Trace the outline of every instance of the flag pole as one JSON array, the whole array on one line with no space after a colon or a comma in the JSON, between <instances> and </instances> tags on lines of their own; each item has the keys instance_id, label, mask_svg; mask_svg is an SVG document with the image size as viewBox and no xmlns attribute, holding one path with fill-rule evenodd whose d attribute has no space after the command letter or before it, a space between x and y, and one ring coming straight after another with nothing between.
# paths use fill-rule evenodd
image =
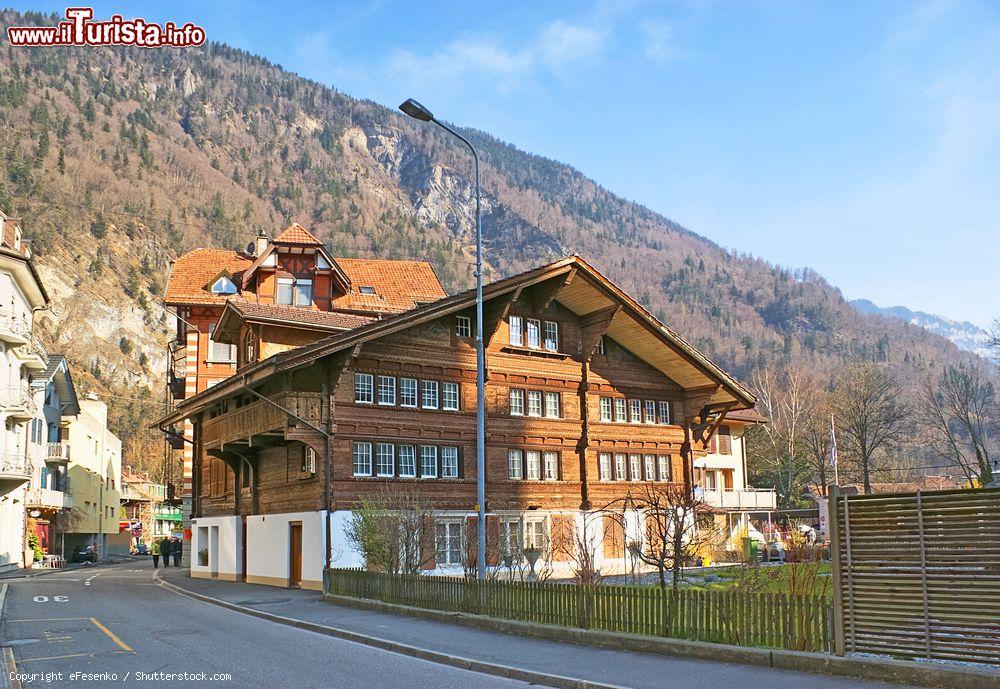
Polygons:
<instances>
[{"instance_id":1,"label":"flag pole","mask_svg":"<svg viewBox=\"0 0 1000 689\"><path fill-rule=\"evenodd\" d=\"M837 454L836 440L835 433L834 415L831 411L831 447L830 452L831 458L831 462L833 466L835 475L835 483L839 488L840 483L839 476L839 464Z\"/></svg>"}]
</instances>

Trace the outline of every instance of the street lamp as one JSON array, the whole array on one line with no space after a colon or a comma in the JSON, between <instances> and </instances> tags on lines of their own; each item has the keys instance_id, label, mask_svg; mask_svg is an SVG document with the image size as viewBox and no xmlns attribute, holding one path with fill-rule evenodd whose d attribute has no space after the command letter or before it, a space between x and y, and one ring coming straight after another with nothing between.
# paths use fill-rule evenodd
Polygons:
<instances>
[{"instance_id":1,"label":"street lamp","mask_svg":"<svg viewBox=\"0 0 1000 689\"><path fill-rule=\"evenodd\" d=\"M400 110L412 118L424 122L433 122L463 142L472 152L475 166L476 202L476 335L475 341L477 364L477 500L478 515L477 536L478 541L477 556L477 577L485 580L486 569L485 457L485 362L483 336L482 248L480 179L479 156L470 141L446 124L436 119L428 109L411 97L399 106Z\"/></svg>"}]
</instances>

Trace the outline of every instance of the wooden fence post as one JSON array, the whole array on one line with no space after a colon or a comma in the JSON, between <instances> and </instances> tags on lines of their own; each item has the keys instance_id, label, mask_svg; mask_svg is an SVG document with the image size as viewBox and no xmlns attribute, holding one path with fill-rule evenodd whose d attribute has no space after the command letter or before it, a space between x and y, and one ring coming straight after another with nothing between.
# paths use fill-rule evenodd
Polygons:
<instances>
[{"instance_id":1,"label":"wooden fence post","mask_svg":"<svg viewBox=\"0 0 1000 689\"><path fill-rule=\"evenodd\" d=\"M845 656L844 602L843 597L843 575L840 551L841 540L840 535L840 522L838 512L838 499L840 495L839 486L834 485L830 487L827 512L827 528L830 535L830 545L832 566L833 594L833 643L835 656Z\"/></svg>"}]
</instances>

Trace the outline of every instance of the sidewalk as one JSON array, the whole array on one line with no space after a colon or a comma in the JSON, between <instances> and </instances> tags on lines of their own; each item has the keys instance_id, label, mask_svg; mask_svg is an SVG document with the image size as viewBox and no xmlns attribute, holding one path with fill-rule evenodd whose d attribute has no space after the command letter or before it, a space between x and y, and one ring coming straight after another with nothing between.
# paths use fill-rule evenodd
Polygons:
<instances>
[{"instance_id":1,"label":"sidewalk","mask_svg":"<svg viewBox=\"0 0 1000 689\"><path fill-rule=\"evenodd\" d=\"M513 667L610 686L650 689L677 687L688 689L750 688L785 689L819 688L830 689L873 689L877 687L902 687L842 677L809 674L768 668L619 651L519 637L433 621L343 607L322 601L319 592L190 578L186 570L164 569L157 572L162 580L191 592L254 610L424 649L474 661Z\"/></svg>"}]
</instances>

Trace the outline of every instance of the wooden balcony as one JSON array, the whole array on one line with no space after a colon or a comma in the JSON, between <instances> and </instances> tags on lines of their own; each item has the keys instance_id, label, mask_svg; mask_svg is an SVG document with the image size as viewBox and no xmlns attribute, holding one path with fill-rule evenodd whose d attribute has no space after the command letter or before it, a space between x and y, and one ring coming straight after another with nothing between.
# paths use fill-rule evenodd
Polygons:
<instances>
[{"instance_id":1,"label":"wooden balcony","mask_svg":"<svg viewBox=\"0 0 1000 689\"><path fill-rule=\"evenodd\" d=\"M228 443L246 441L255 436L267 434L284 434L287 428L296 420L284 411L264 400L258 400L203 422L202 439L207 448L216 448ZM323 419L323 396L319 393L295 392L283 392L270 397L273 401L293 414L319 426Z\"/></svg>"}]
</instances>

